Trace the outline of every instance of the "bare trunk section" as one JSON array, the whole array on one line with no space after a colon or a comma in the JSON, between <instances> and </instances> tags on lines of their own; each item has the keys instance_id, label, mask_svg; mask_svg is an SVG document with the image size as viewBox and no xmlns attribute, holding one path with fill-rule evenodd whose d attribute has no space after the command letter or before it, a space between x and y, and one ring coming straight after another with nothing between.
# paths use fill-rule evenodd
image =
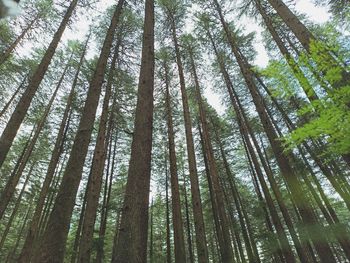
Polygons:
<instances>
[{"instance_id":1,"label":"bare trunk section","mask_svg":"<svg viewBox=\"0 0 350 263\"><path fill-rule=\"evenodd\" d=\"M176 27L174 19L169 11L168 16L172 23L172 27L171 32L175 50L176 54L176 60L180 82L180 88L181 92L183 109L186 138L186 139L190 180L191 184L192 204L194 220L198 260L199 263L209 263L207 245L203 215L200 193L196 163L196 159L194 145L192 130L191 118L189 108L188 99L185 82L183 66L176 31Z\"/></svg>"},{"instance_id":2,"label":"bare trunk section","mask_svg":"<svg viewBox=\"0 0 350 263\"><path fill-rule=\"evenodd\" d=\"M169 88L170 83L169 76L169 70L166 60L163 64L165 78L166 92L165 98L166 102L167 127L168 139L168 145L170 164L170 179L171 183L172 203L172 207L174 235L174 240L175 262L180 263L186 263L186 251L185 246L183 224L181 208L181 204L178 179L178 170L177 165L174 134L175 134L173 125L172 110L170 93Z\"/></svg>"},{"instance_id":3,"label":"bare trunk section","mask_svg":"<svg viewBox=\"0 0 350 263\"><path fill-rule=\"evenodd\" d=\"M79 248L78 262L84 263L85 262L90 262L90 259L92 250L93 234L96 217L102 182L104 167L111 130L107 127L109 111L109 105L112 95L113 80L117 61L119 56L119 49L121 40L119 36L116 44L106 87L106 89L99 126L92 164L90 178L91 182L87 190L87 200L83 225L82 230L82 235Z\"/></svg>"},{"instance_id":4,"label":"bare trunk section","mask_svg":"<svg viewBox=\"0 0 350 263\"><path fill-rule=\"evenodd\" d=\"M152 140L154 99L153 95L154 85L154 0L146 0L142 54L141 67L140 71L136 112L134 129L128 175L122 212L121 221L116 247L116 254L112 261L114 263L139 263L147 261L148 217L150 184L151 162Z\"/></svg>"}]
</instances>

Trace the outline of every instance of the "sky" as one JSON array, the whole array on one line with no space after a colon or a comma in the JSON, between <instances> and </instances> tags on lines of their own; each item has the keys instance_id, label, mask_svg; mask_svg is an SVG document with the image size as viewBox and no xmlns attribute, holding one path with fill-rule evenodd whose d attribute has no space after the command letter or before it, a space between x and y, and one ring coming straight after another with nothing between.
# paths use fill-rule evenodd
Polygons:
<instances>
[{"instance_id":1,"label":"sky","mask_svg":"<svg viewBox=\"0 0 350 263\"><path fill-rule=\"evenodd\" d=\"M239 25L245 27L245 33L256 32L256 39L254 46L257 52L256 58L254 62L257 66L261 67L265 67L268 63L269 59L263 43L261 34L262 28L255 23L252 19L244 18L239 20ZM312 21L318 23L323 23L327 21L330 16L327 12L325 8L320 7L316 7L312 4L311 0L296 0L294 8L299 12L304 14ZM63 42L64 42L70 39L85 39L89 26L88 17L83 15L78 16L81 18L78 22L74 24L72 30L66 30L63 37ZM223 114L225 110L221 102L220 96L212 91L212 88L210 87L210 83L202 83L206 86L204 94L208 101L219 113L219 114ZM103 13L106 8L116 3L116 0L100 0L97 4L97 9ZM186 26L187 28L186 32L193 25L189 24ZM21 51L25 53L30 53L29 49ZM93 55L91 52L89 56Z\"/></svg>"}]
</instances>

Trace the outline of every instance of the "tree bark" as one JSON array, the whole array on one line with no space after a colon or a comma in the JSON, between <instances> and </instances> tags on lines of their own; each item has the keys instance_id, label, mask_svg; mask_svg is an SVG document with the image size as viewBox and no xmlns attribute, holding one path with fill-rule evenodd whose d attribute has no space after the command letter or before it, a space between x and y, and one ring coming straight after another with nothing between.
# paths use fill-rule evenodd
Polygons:
<instances>
[{"instance_id":1,"label":"tree bark","mask_svg":"<svg viewBox=\"0 0 350 263\"><path fill-rule=\"evenodd\" d=\"M63 261L65 250L65 245L69 229L69 224L73 210L76 196L81 178L84 164L92 132L103 81L108 58L112 44L116 27L117 27L124 2L124 0L119 0L110 24L97 64L96 69L92 78L85 103L82 115L70 155L62 180L54 205L52 212L51 212L46 230L41 241L40 247L35 256L34 262L46 263L59 263Z\"/></svg>"},{"instance_id":2,"label":"tree bark","mask_svg":"<svg viewBox=\"0 0 350 263\"><path fill-rule=\"evenodd\" d=\"M64 31L69 21L78 2L78 0L73 0L68 8L62 21L43 57L40 63L32 76L26 89L22 95L3 132L0 138L0 168L4 161L13 142L19 128L37 91L42 80L48 68L55 53L57 47L60 41Z\"/></svg>"},{"instance_id":3,"label":"tree bark","mask_svg":"<svg viewBox=\"0 0 350 263\"><path fill-rule=\"evenodd\" d=\"M119 232L116 247L116 256L112 258L112 262L125 263L129 262L132 263L147 262L148 216L150 183L152 140L154 99L153 95L154 87L154 0L146 0L145 7L144 33L143 38L142 56L137 101L133 139L131 149L131 156L126 187Z\"/></svg>"},{"instance_id":4,"label":"tree bark","mask_svg":"<svg viewBox=\"0 0 350 263\"><path fill-rule=\"evenodd\" d=\"M171 30L172 38L176 54L176 63L177 63L182 101L184 118L185 129L188 159L188 162L190 177L192 200L193 215L194 217L195 233L197 249L198 261L200 263L209 263L207 245L203 215L198 177L194 144L192 130L191 118L189 108L188 99L185 82L183 66L176 31L176 27L174 19L171 13L168 13L168 16L171 20L172 26Z\"/></svg>"},{"instance_id":5,"label":"tree bark","mask_svg":"<svg viewBox=\"0 0 350 263\"><path fill-rule=\"evenodd\" d=\"M175 134L173 124L171 100L169 88L170 83L169 76L169 69L166 61L164 61L163 64L165 79L166 92L165 96L166 106L167 124L168 142L168 146L170 165L170 179L171 183L172 203L172 214L174 233L174 240L175 262L180 263L186 263L186 251L185 246L183 224L181 208L181 204L178 179L178 169L177 165L174 134Z\"/></svg>"},{"instance_id":6,"label":"tree bark","mask_svg":"<svg viewBox=\"0 0 350 263\"><path fill-rule=\"evenodd\" d=\"M220 184L219 180L219 176L211 142L205 109L204 108L202 100L197 72L195 62L194 60L192 47L188 47L189 56L190 60L191 68L195 83L195 90L197 101L199 108L199 113L202 126L203 130L203 141L208 160L209 168L209 173L211 177L214 194L214 198L216 199L218 211L218 215L220 222L220 226L222 230L223 238L223 242L220 247L222 259L222 262L233 262L234 260L233 252L231 244L230 230L227 215L225 209L225 204L222 190Z\"/></svg>"},{"instance_id":7,"label":"tree bark","mask_svg":"<svg viewBox=\"0 0 350 263\"><path fill-rule=\"evenodd\" d=\"M1 219L9 202L14 193L16 187L24 170L29 159L35 147L37 141L43 129L50 111L53 103L56 98L57 93L62 83L66 73L69 67L69 62L67 64L56 87L42 116L38 122L37 128L29 145L17 170L9 179L6 184L6 185L1 194L0 201L0 217Z\"/></svg>"},{"instance_id":8,"label":"tree bark","mask_svg":"<svg viewBox=\"0 0 350 263\"><path fill-rule=\"evenodd\" d=\"M87 190L87 199L84 219L82 229L82 234L79 249L78 262L84 263L85 262L90 262L90 259L92 250L93 234L97 212L99 198L102 185L102 181L105 161L108 147L110 133L110 129L107 129L108 118L110 106L109 105L112 95L113 80L117 61L119 56L119 49L121 40L119 37L116 44L106 87L106 90L102 108L102 113L100 119L99 127L92 163L90 178L91 182Z\"/></svg>"}]
</instances>

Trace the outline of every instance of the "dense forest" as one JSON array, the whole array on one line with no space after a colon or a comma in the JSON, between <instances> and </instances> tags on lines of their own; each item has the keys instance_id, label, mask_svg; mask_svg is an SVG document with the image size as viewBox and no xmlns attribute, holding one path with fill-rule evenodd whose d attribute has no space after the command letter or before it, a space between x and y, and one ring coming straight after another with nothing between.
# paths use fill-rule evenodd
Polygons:
<instances>
[{"instance_id":1,"label":"dense forest","mask_svg":"<svg viewBox=\"0 0 350 263\"><path fill-rule=\"evenodd\" d=\"M350 261L350 0L303 0L311 9L320 10L328 17L320 24L295 8L299 1L287 0L114 0L0 0L0 262L41 263L100 263L104 262L121 263L219 263L344 263Z\"/></svg>"}]
</instances>

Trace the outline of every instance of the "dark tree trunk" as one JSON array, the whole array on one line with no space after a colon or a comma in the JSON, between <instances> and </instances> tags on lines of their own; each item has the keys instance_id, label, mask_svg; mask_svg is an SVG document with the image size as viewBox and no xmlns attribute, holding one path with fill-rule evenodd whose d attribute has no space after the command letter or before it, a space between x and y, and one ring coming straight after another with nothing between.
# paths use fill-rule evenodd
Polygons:
<instances>
[{"instance_id":1,"label":"dark tree trunk","mask_svg":"<svg viewBox=\"0 0 350 263\"><path fill-rule=\"evenodd\" d=\"M179 78L180 82L180 86L183 108L185 130L186 136L187 151L188 157L188 162L190 177L191 186L192 202L195 230L196 243L197 247L198 263L208 263L208 253L204 222L203 215L200 192L197 169L196 164L196 160L194 144L192 130L191 118L189 108L188 98L186 88L184 74L183 65L177 37L175 21L174 22L173 14L169 13L167 18L171 19L172 26L171 31L173 41L176 54L176 61L178 69Z\"/></svg>"},{"instance_id":2,"label":"dark tree trunk","mask_svg":"<svg viewBox=\"0 0 350 263\"><path fill-rule=\"evenodd\" d=\"M109 106L110 100L112 96L112 89L115 70L117 59L118 61L120 43L121 39L119 37L115 48L108 79L106 87L105 97L104 98L97 137L92 164L90 178L91 182L87 190L87 196L85 214L82 229L82 233L79 248L78 262L84 263L85 262L90 262L90 260L92 249L93 235L98 205L102 183L104 167L108 146L109 138L111 131L107 127L109 111L110 107Z\"/></svg>"},{"instance_id":3,"label":"dark tree trunk","mask_svg":"<svg viewBox=\"0 0 350 263\"><path fill-rule=\"evenodd\" d=\"M138 94L135 119L133 138L131 149L131 158L129 164L129 168L121 219L121 223L116 246L116 254L112 262L124 263L131 262L129 263L147 262L147 256L148 215L149 203L152 141L154 99L153 95L154 87L154 0L146 0L145 7L144 33L143 38L142 56L138 90Z\"/></svg>"},{"instance_id":4,"label":"dark tree trunk","mask_svg":"<svg viewBox=\"0 0 350 263\"><path fill-rule=\"evenodd\" d=\"M178 178L178 170L177 165L174 134L175 134L173 125L172 110L171 100L169 88L170 83L169 76L169 69L166 60L163 64L165 78L166 92L165 98L166 102L167 127L168 139L168 145L170 165L170 179L171 183L172 203L172 213L174 233L174 240L175 262L180 263L186 263L186 251L185 246L183 224L181 208L181 204L179 187Z\"/></svg>"}]
</instances>

